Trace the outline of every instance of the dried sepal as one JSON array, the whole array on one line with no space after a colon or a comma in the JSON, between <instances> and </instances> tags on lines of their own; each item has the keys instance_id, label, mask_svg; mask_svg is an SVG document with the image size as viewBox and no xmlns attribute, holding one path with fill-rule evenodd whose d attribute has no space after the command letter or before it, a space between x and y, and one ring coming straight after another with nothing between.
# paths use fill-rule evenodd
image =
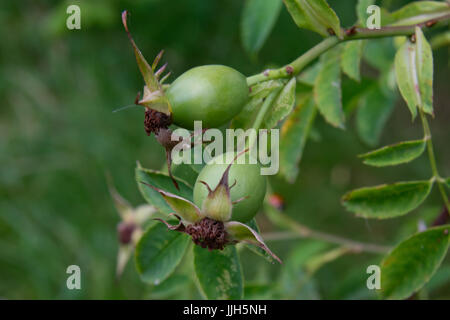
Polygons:
<instances>
[{"instance_id":1,"label":"dried sepal","mask_svg":"<svg viewBox=\"0 0 450 320\"><path fill-rule=\"evenodd\" d=\"M267 252L271 256L280 263L282 262L267 246L264 242L261 236L254 230L248 226L240 222L235 221L231 221L224 224L226 232L228 235L230 241L239 242L255 245L261 248Z\"/></svg>"},{"instance_id":2,"label":"dried sepal","mask_svg":"<svg viewBox=\"0 0 450 320\"><path fill-rule=\"evenodd\" d=\"M207 186L209 191L208 195L205 199L202 204L202 212L208 217L215 220L220 221L227 221L231 218L232 210L232 203L229 191L228 186L219 183L216 188L212 192L209 186Z\"/></svg>"},{"instance_id":3,"label":"dried sepal","mask_svg":"<svg viewBox=\"0 0 450 320\"><path fill-rule=\"evenodd\" d=\"M110 174L108 172L106 175L108 189L111 196L113 200L114 205L118 213L122 220L126 220L130 214L130 213L133 209L129 202L120 195L114 185Z\"/></svg>"},{"instance_id":4,"label":"dried sepal","mask_svg":"<svg viewBox=\"0 0 450 320\"><path fill-rule=\"evenodd\" d=\"M202 211L204 215L212 219L225 222L230 220L232 213L232 209L233 203L231 199L230 193L230 189L236 184L236 180L230 188L229 183L229 172L233 163L237 160L237 158L243 154L248 151L248 148L237 155L233 160L227 167L224 172L217 186L212 190L208 184L203 181L199 181L205 185L208 190L208 195L205 199L202 204Z\"/></svg>"},{"instance_id":5,"label":"dried sepal","mask_svg":"<svg viewBox=\"0 0 450 320\"><path fill-rule=\"evenodd\" d=\"M198 221L202 218L202 214L199 208L195 204L190 201L179 196L165 191L155 187L145 182L142 181L140 182L151 188L161 194L161 195L167 203L176 213L182 220L188 223L194 223Z\"/></svg>"},{"instance_id":6,"label":"dried sepal","mask_svg":"<svg viewBox=\"0 0 450 320\"><path fill-rule=\"evenodd\" d=\"M116 279L120 279L121 276L129 260L134 249L135 248L131 245L120 245L119 248L117 255L116 275Z\"/></svg>"},{"instance_id":7,"label":"dried sepal","mask_svg":"<svg viewBox=\"0 0 450 320\"><path fill-rule=\"evenodd\" d=\"M162 56L163 50L158 54L153 63L152 68L148 63L142 53L137 46L130 33L127 24L127 12L126 10L122 12L122 21L128 37L133 47L137 63L146 85L144 88L144 96L142 100L138 101L138 104L142 104L144 106L163 113L167 115L171 115L171 109L170 102L164 94L162 86L158 80L158 75L159 77L165 68L157 75L153 72Z\"/></svg>"},{"instance_id":8,"label":"dried sepal","mask_svg":"<svg viewBox=\"0 0 450 320\"><path fill-rule=\"evenodd\" d=\"M166 221L162 219L158 218L153 219L159 221L166 225L168 229L175 231L181 232L185 232L185 227L181 220L181 218L177 216L179 219L179 223L176 225L172 225Z\"/></svg>"},{"instance_id":9,"label":"dried sepal","mask_svg":"<svg viewBox=\"0 0 450 320\"><path fill-rule=\"evenodd\" d=\"M139 240L142 234L142 225L156 212L156 208L147 204L133 208L129 202L119 194L114 185L111 176L107 173L106 175L108 188L114 203L114 205L119 214L121 220L117 225L117 234L119 245L119 249L117 255L116 278L119 279L130 258L136 244Z\"/></svg>"}]
</instances>

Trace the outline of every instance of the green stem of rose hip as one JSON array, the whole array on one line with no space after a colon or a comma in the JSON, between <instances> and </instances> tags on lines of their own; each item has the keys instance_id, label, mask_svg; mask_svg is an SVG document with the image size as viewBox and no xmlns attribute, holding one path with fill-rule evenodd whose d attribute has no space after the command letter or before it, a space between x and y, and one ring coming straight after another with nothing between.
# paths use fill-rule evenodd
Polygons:
<instances>
[{"instance_id":1,"label":"green stem of rose hip","mask_svg":"<svg viewBox=\"0 0 450 320\"><path fill-rule=\"evenodd\" d=\"M436 180L441 196L443 200L444 204L450 213L450 205L443 181L439 174L436 162L432 140L431 132L426 115L420 107L419 112L421 119L424 132L424 136L427 137L427 149L429 161L433 176Z\"/></svg>"},{"instance_id":2,"label":"green stem of rose hip","mask_svg":"<svg viewBox=\"0 0 450 320\"><path fill-rule=\"evenodd\" d=\"M259 110L252 127L255 131L256 133L259 130L264 120L265 115L272 105L279 92L279 90L274 90L266 97L260 109ZM257 136L258 135L250 135L249 139L247 141L246 148L248 149L253 147L256 142Z\"/></svg>"},{"instance_id":3,"label":"green stem of rose hip","mask_svg":"<svg viewBox=\"0 0 450 320\"><path fill-rule=\"evenodd\" d=\"M341 41L336 37L330 37L325 39L289 64L279 69L267 70L261 73L247 78L247 84L250 86L263 81L290 77L299 73L306 66L322 54L339 43Z\"/></svg>"},{"instance_id":4,"label":"green stem of rose hip","mask_svg":"<svg viewBox=\"0 0 450 320\"><path fill-rule=\"evenodd\" d=\"M357 40L379 38L401 36L407 36L413 34L416 26L422 27L430 27L434 26L439 22L448 22L450 19L450 14L446 14L418 24L403 26L389 26L378 29L356 28L351 28L346 30L344 38L341 40L335 36L329 37L325 39L292 62L282 68L270 70L265 70L264 72L248 77L247 80L248 85L251 86L257 83L264 81L283 78L288 78L299 73L309 64L325 52L341 42Z\"/></svg>"}]
</instances>

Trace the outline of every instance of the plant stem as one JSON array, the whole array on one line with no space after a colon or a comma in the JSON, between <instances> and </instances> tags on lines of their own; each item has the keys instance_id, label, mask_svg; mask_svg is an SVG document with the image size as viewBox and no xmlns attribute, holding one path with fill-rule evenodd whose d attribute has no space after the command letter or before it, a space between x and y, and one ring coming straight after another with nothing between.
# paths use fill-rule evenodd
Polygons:
<instances>
[{"instance_id":1,"label":"plant stem","mask_svg":"<svg viewBox=\"0 0 450 320\"><path fill-rule=\"evenodd\" d=\"M249 86L253 85L259 82L273 79L288 78L296 75L302 71L306 66L317 58L322 54L336 45L343 42L347 41L378 38L400 36L407 36L413 34L415 31L415 27L431 27L435 25L439 22L447 22L450 18L450 14L445 14L418 24L403 26L389 26L378 29L356 28L351 28L345 32L345 36L341 40L335 36L332 36L325 39L292 62L282 68L266 70L264 72L248 77L247 82Z\"/></svg>"},{"instance_id":2,"label":"plant stem","mask_svg":"<svg viewBox=\"0 0 450 320\"><path fill-rule=\"evenodd\" d=\"M259 82L268 80L291 77L296 75L306 66L322 54L339 43L340 41L337 37L333 36L325 39L321 42L306 52L295 60L289 64L279 69L267 70L261 73L247 78L247 82L249 86Z\"/></svg>"},{"instance_id":3,"label":"plant stem","mask_svg":"<svg viewBox=\"0 0 450 320\"><path fill-rule=\"evenodd\" d=\"M253 121L252 129L254 129L256 133L255 135L250 135L249 139L247 141L246 148L253 148L256 141L258 135L258 131L262 124L265 116L270 107L271 107L274 100L278 94L280 90L274 90L266 97L260 109L259 110L254 122Z\"/></svg>"},{"instance_id":4,"label":"plant stem","mask_svg":"<svg viewBox=\"0 0 450 320\"><path fill-rule=\"evenodd\" d=\"M255 131L258 131L261 126L267 111L271 107L272 103L277 95L279 91L277 90L273 90L267 97L264 101L257 115L252 127Z\"/></svg>"},{"instance_id":5,"label":"plant stem","mask_svg":"<svg viewBox=\"0 0 450 320\"><path fill-rule=\"evenodd\" d=\"M379 254L385 254L392 248L375 244L365 243L349 239L334 235L319 231L313 230L301 224L278 210L267 204L265 207L265 211L267 216L271 221L273 223L279 227L289 229L289 232L281 232L267 233L263 234L263 239L269 241L284 240L300 238L310 238L340 245L347 248L356 253L365 252Z\"/></svg>"},{"instance_id":6,"label":"plant stem","mask_svg":"<svg viewBox=\"0 0 450 320\"><path fill-rule=\"evenodd\" d=\"M446 193L445 186L443 182L443 178L439 174L437 167L435 155L432 140L431 132L426 115L421 108L418 108L422 123L425 138L427 142L427 148L429 161L433 176L436 180L438 185L439 190L445 206L450 213L450 205L448 197Z\"/></svg>"}]
</instances>

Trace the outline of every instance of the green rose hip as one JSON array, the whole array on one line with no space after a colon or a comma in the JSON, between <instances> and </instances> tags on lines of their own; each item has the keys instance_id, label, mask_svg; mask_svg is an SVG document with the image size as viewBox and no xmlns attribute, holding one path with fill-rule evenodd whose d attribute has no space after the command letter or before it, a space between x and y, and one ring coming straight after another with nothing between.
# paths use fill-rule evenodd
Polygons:
<instances>
[{"instance_id":1,"label":"green rose hip","mask_svg":"<svg viewBox=\"0 0 450 320\"><path fill-rule=\"evenodd\" d=\"M202 121L203 128L211 128L218 127L229 121L240 112L248 100L249 91L245 76L232 68L220 65L207 65L193 68L184 73L173 82L165 92L167 97L170 102L172 110L172 117L173 123L181 127L189 129L193 129L194 125L194 121Z\"/></svg>"},{"instance_id":2,"label":"green rose hip","mask_svg":"<svg viewBox=\"0 0 450 320\"><path fill-rule=\"evenodd\" d=\"M231 166L229 173L230 195L232 201L242 200L237 203L233 204L231 220L242 222L248 222L256 215L264 199L266 192L266 177L260 174L260 166L257 164L248 164L248 157L245 164L240 164L235 161ZM201 207L203 202L208 195L208 190L204 182L213 190L218 184L222 176L228 165L223 160L220 165L218 160L222 160L223 154L214 159L204 167L197 178L194 188L194 203Z\"/></svg>"}]
</instances>

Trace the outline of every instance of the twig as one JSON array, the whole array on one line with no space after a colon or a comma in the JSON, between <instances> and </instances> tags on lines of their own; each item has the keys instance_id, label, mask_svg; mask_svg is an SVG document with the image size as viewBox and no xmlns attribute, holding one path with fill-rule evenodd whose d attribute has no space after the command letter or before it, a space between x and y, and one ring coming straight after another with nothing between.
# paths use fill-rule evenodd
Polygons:
<instances>
[{"instance_id":1,"label":"twig","mask_svg":"<svg viewBox=\"0 0 450 320\"><path fill-rule=\"evenodd\" d=\"M290 231L267 233L263 234L262 236L264 240L271 241L285 240L303 238L309 238L341 245L351 250L356 253L365 252L379 254L384 254L391 250L391 247L368 243L361 242L334 235L319 231L313 230L303 225L276 209L267 204L265 207L265 212L272 223L282 228L289 229Z\"/></svg>"},{"instance_id":2,"label":"twig","mask_svg":"<svg viewBox=\"0 0 450 320\"><path fill-rule=\"evenodd\" d=\"M322 54L333 47L342 42L348 41L377 38L400 36L407 36L413 34L416 26L429 28L434 26L439 22L447 22L450 18L450 14L444 14L444 15L433 18L422 23L404 26L389 26L378 29L357 28L353 27L348 30L352 32L345 32L343 39L339 39L335 36L328 37L314 47L309 50L292 62L281 68L277 69L266 70L261 73L248 77L247 82L249 86L253 85L259 82L273 79L288 78L296 75L308 65Z\"/></svg>"},{"instance_id":3,"label":"twig","mask_svg":"<svg viewBox=\"0 0 450 320\"><path fill-rule=\"evenodd\" d=\"M433 176L436 180L442 198L447 211L450 211L450 205L448 197L445 189L444 180L439 174L437 167L433 146L432 141L432 137L427 118L425 114L422 109L423 108L418 108L421 119L425 137L428 137L427 142L427 148L429 161Z\"/></svg>"}]
</instances>

